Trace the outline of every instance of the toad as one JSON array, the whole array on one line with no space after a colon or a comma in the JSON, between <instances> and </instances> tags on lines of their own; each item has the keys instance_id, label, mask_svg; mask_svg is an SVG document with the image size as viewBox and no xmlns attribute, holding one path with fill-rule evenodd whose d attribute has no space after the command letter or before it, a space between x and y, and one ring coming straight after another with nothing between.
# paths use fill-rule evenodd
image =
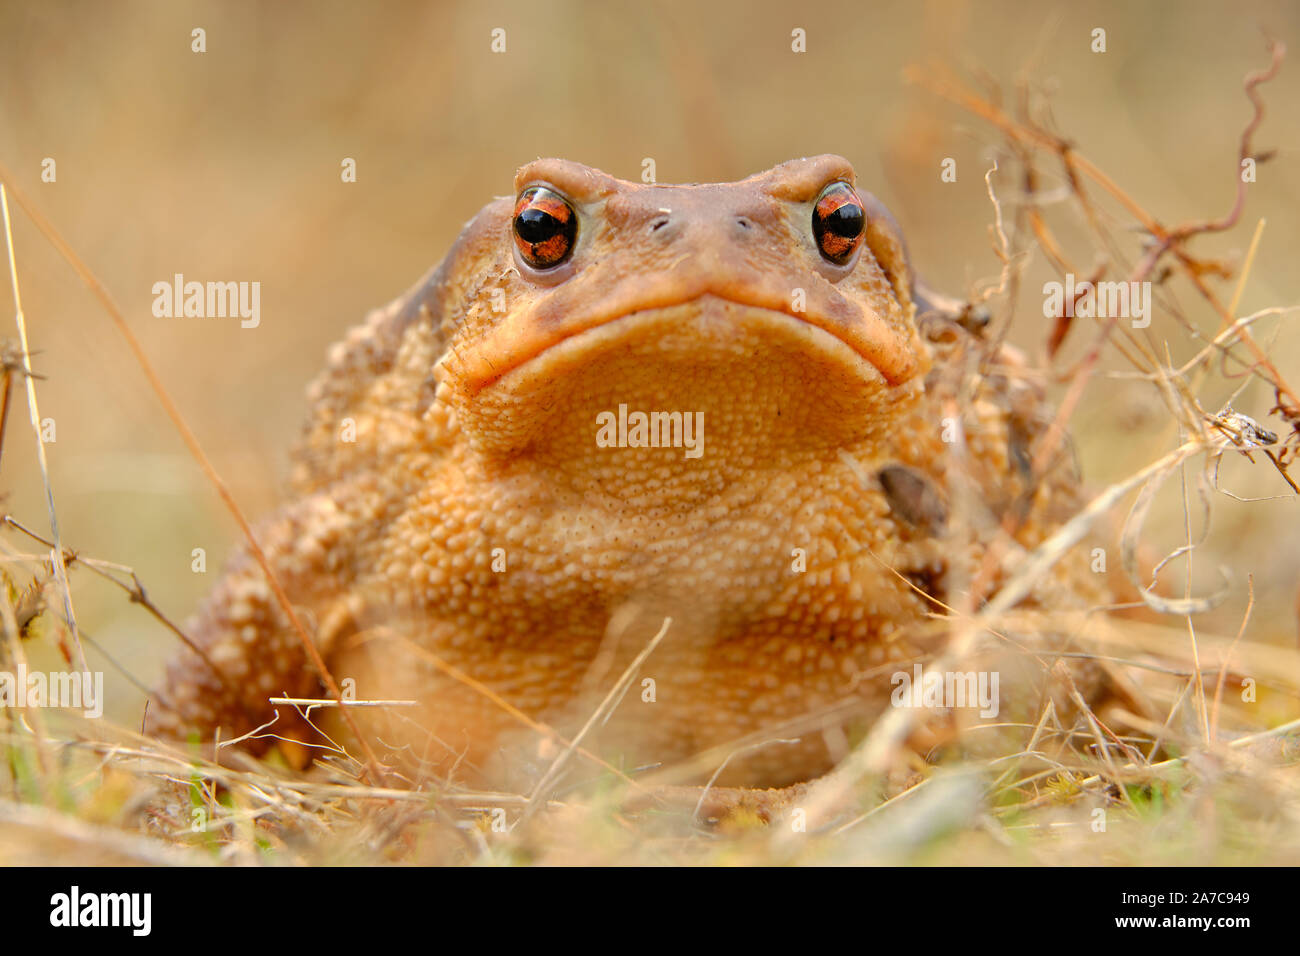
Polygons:
<instances>
[{"instance_id":1,"label":"toad","mask_svg":"<svg viewBox=\"0 0 1300 956\"><path fill-rule=\"evenodd\" d=\"M489 203L465 228L444 260L411 290L346 335L309 391L310 416L293 458L290 499L256 534L332 674L360 699L414 701L414 705L351 709L362 731L396 764L488 786L526 785L554 760L557 744L539 724L570 740L590 721L582 747L626 771L696 760L698 779L745 786L784 786L824 773L934 651L946 608L963 603L997 534L1024 549L1041 541L1077 504L1072 459L1060 453L1035 472L1032 454L1051 417L1011 349L983 342L977 322L937 307L917 283L898 224L837 155L794 160L732 184L632 184L577 163L543 158L519 169L512 196ZM268 697L327 697L258 566L240 551L187 628L203 655L184 648L170 666L151 730L174 737L242 734L274 716ZM1069 560L1030 600L1045 606L1089 601ZM267 734L321 740L285 706ZM668 619L672 623L618 695L609 692ZM337 711L315 712L321 730L348 746ZM1004 674L1002 701L1037 706L1032 683L1014 691ZM1045 674L1051 662L1024 655L1027 672Z\"/></svg>"}]
</instances>

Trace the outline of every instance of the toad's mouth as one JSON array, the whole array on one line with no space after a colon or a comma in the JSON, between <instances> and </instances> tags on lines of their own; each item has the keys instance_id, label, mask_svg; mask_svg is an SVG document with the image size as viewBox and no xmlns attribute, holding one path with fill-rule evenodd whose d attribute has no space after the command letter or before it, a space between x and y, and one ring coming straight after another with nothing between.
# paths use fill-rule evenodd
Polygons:
<instances>
[{"instance_id":1,"label":"toad's mouth","mask_svg":"<svg viewBox=\"0 0 1300 956\"><path fill-rule=\"evenodd\" d=\"M613 332L612 328L664 310L695 309L702 313L740 308L748 314L767 314L767 318L801 325L809 335L809 347L845 346L891 386L906 382L918 372L920 364L912 339L869 308L860 307L835 292L794 290L779 281L705 284L671 282L652 293L641 280L626 280L599 297L599 307L580 309L576 302L595 291L581 287L555 294L506 316L472 346L449 352L443 361L444 371L469 394L490 387L512 372L525 368L561 345L578 345L594 331Z\"/></svg>"},{"instance_id":2,"label":"toad's mouth","mask_svg":"<svg viewBox=\"0 0 1300 956\"><path fill-rule=\"evenodd\" d=\"M892 386L878 368L840 338L790 314L707 295L691 301L624 314L568 335L507 368L496 366L487 386L475 391L465 387L457 367L470 357L467 347L442 359L438 395L446 402L473 448L507 465L524 459L545 464L572 477L600 474L607 483L619 480L609 469L624 469L628 480L661 482L709 480L681 496L704 494L726 476L715 467L725 460L753 469L801 455L820 457L879 438L891 428L899 406L915 397L920 377ZM708 443L702 458L675 453L674 464L665 460L662 441L646 450L632 440L609 455L596 426L612 416L621 423L625 410L631 423L635 413L702 422ZM646 453L655 460L638 461Z\"/></svg>"}]
</instances>

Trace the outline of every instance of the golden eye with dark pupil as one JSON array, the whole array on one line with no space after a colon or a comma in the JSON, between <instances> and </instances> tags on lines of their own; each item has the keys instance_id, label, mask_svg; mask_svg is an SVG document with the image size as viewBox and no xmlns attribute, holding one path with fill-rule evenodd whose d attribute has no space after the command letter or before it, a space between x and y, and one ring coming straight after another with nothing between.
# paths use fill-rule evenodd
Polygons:
<instances>
[{"instance_id":1,"label":"golden eye with dark pupil","mask_svg":"<svg viewBox=\"0 0 1300 956\"><path fill-rule=\"evenodd\" d=\"M837 264L845 264L862 243L865 229L865 211L853 187L844 182L836 182L827 186L818 198L813 211L813 232L821 254L828 260Z\"/></svg>"},{"instance_id":2,"label":"golden eye with dark pupil","mask_svg":"<svg viewBox=\"0 0 1300 956\"><path fill-rule=\"evenodd\" d=\"M514 211L513 228L515 239L520 255L527 264L538 269L549 269L562 263L572 252L576 236L577 216L572 206L560 194L541 186L526 188L519 196Z\"/></svg>"}]
</instances>

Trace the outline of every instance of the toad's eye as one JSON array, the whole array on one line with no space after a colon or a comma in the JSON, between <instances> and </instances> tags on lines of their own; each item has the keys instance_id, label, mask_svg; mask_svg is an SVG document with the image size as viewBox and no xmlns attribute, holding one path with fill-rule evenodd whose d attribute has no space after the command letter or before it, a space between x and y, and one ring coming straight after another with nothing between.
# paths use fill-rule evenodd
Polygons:
<instances>
[{"instance_id":1,"label":"toad's eye","mask_svg":"<svg viewBox=\"0 0 1300 956\"><path fill-rule=\"evenodd\" d=\"M813 232L820 252L829 261L841 265L847 263L862 243L866 220L865 211L859 198L852 186L845 182L838 181L830 184L822 191L815 204L812 217Z\"/></svg>"},{"instance_id":2,"label":"toad's eye","mask_svg":"<svg viewBox=\"0 0 1300 956\"><path fill-rule=\"evenodd\" d=\"M543 186L531 186L521 193L514 209L513 230L517 247L521 256L526 263L536 269L551 269L566 260L573 250L577 227L577 215L571 204L557 193Z\"/></svg>"}]
</instances>

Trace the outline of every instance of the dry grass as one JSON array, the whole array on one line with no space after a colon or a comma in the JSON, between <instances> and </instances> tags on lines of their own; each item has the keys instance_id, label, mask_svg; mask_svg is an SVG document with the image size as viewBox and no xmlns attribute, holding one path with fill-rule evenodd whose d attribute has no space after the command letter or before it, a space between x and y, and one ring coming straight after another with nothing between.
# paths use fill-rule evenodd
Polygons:
<instances>
[{"instance_id":1,"label":"dry grass","mask_svg":"<svg viewBox=\"0 0 1300 956\"><path fill-rule=\"evenodd\" d=\"M941 67L915 70L914 81L979 117L996 137L988 183L997 274L972 289L969 300L990 309L989 342L1002 341L1016 320L1017 293L1031 262L1046 260L1057 273L1154 284L1161 335L1112 319L1056 319L1025 374L1062 390L1057 419L1032 456L1039 473L1061 445L1083 395L1119 378L1143 383L1165 416L1168 442L1131 474L1094 492L1085 508L1034 552L1015 556L1009 525L989 544L987 574L1011 560L1015 568L981 606L935 609L947 640L934 669L958 669L986 633L1067 632L1108 668L1121 693L1099 714L1075 693L1083 718L1064 722L1049 700L1033 722L974 727L925 754L913 747L924 711L892 708L833 774L761 807L736 794L654 789L672 778L673 767L631 779L582 749L582 735L557 742L555 764L530 792L481 794L436 781L392 786L376 751L322 753L308 774L237 755L224 767L121 727L56 711L0 709L0 863L72 859L89 863L869 863L1300 863L1300 653L1275 639L1282 628L1254 617L1254 581L1238 577L1203 593L1191 562L1219 504L1233 493L1217 480L1224 459L1272 470L1278 496L1298 494L1289 470L1300 446L1300 400L1271 355L1269 338L1296 310L1282 307L1237 314L1265 226L1244 220L1248 185L1238 182L1224 216L1168 226L1052 127L1048 100L1029 85L1013 90L1014 112ZM51 532L31 531L40 515L11 515L3 547L8 600L1 601L0 671L18 665L36 643L54 645L70 667L84 668L84 645L94 639L72 611L86 574L105 576L182 639L130 569L82 554L58 533L56 500L42 461ZM1086 538L1115 534L1129 593L1125 604L1077 614L1017 608L1060 558ZM247 523L107 291L31 202L20 205L99 299L197 462L250 539ZM6 442L39 441L39 424L20 430L7 408L22 390L37 424L39 387L26 341L21 301L7 201L4 211L19 335L4 362ZM1268 65L1244 82L1253 110L1241 133L1237 158L1261 161L1262 86L1280 66L1284 50L1274 44ZM1195 243L1209 233L1249 233L1249 252L1239 264L1200 258ZM1228 591L1250 594L1244 613L1231 629L1210 614ZM1175 525L1153 524L1151 504L1176 486ZM1234 410L1209 398L1226 388L1267 397ZM550 792L565 767L579 769L583 785ZM602 704L609 707L635 673L635 662Z\"/></svg>"}]
</instances>

